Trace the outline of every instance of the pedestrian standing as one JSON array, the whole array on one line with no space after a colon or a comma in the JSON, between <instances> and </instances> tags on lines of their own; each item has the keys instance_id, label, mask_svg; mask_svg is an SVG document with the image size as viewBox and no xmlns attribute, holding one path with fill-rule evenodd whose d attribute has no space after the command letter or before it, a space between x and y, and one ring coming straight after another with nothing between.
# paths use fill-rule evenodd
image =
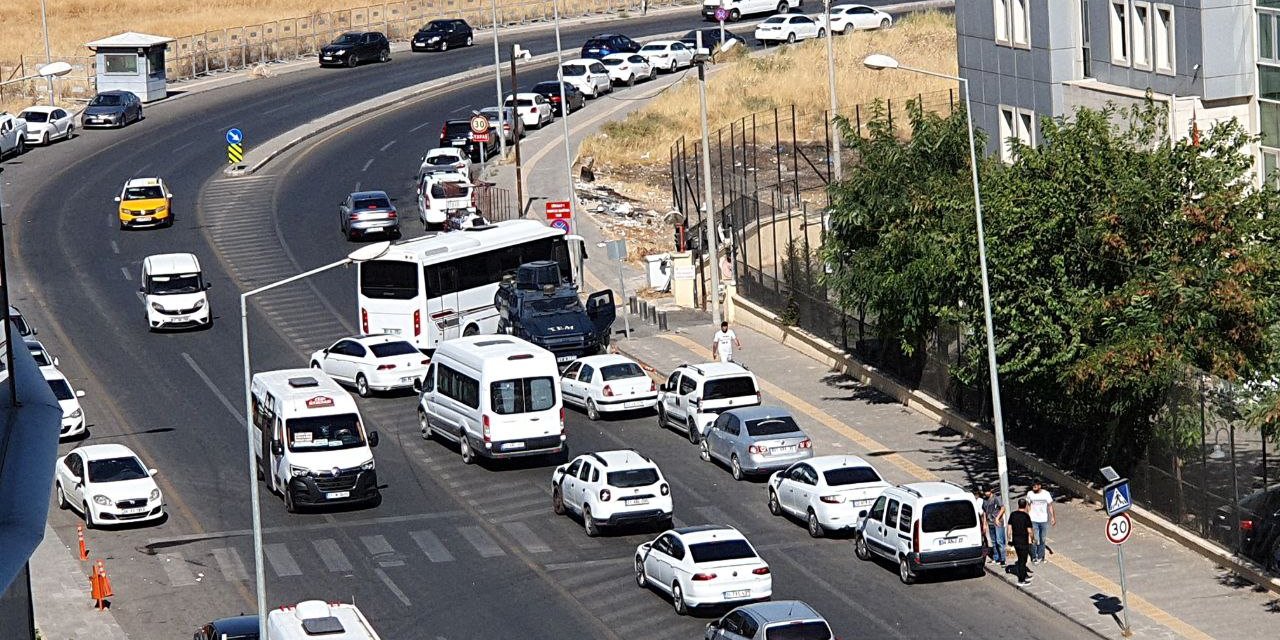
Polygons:
<instances>
[{"instance_id":1,"label":"pedestrian standing","mask_svg":"<svg viewBox=\"0 0 1280 640\"><path fill-rule=\"evenodd\" d=\"M991 557L992 561L1001 565L1006 564L1006 540L1005 511L999 494L995 492L993 488L987 486L982 503L982 509L986 523L991 551Z\"/></svg>"},{"instance_id":2,"label":"pedestrian standing","mask_svg":"<svg viewBox=\"0 0 1280 640\"><path fill-rule=\"evenodd\" d=\"M1033 483L1031 492L1026 496L1029 504L1029 515L1034 528L1035 540L1032 555L1032 563L1044 563L1047 545L1047 536L1050 526L1056 526L1056 516L1053 506L1053 497L1051 493L1044 489L1041 482L1037 481Z\"/></svg>"},{"instance_id":3,"label":"pedestrian standing","mask_svg":"<svg viewBox=\"0 0 1280 640\"><path fill-rule=\"evenodd\" d=\"M1014 548L1017 558L1014 568L1014 573L1018 580L1018 586L1027 586L1033 577L1029 575L1027 564L1030 552L1030 535L1032 528L1032 521L1028 511L1028 499L1020 498L1018 502L1018 509L1009 515L1008 536Z\"/></svg>"},{"instance_id":4,"label":"pedestrian standing","mask_svg":"<svg viewBox=\"0 0 1280 640\"><path fill-rule=\"evenodd\" d=\"M731 362L733 353L735 348L741 349L741 344L736 335L729 327L728 321L722 321L720 328L713 337L712 352L713 359L718 358L720 362L725 363Z\"/></svg>"}]
</instances>

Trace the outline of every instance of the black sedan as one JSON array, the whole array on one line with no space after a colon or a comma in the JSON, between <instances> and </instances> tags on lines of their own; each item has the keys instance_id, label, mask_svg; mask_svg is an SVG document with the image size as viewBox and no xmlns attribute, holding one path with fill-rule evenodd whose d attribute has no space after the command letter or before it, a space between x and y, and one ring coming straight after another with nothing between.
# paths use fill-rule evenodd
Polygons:
<instances>
[{"instance_id":1,"label":"black sedan","mask_svg":"<svg viewBox=\"0 0 1280 640\"><path fill-rule=\"evenodd\" d=\"M565 112L561 107L561 84L557 81L546 81L535 84L529 92L543 95L552 105L553 111L557 117L563 116ZM568 104L567 112L571 113L585 107L586 98L584 94L572 84L563 83L564 97Z\"/></svg>"},{"instance_id":2,"label":"black sedan","mask_svg":"<svg viewBox=\"0 0 1280 640\"><path fill-rule=\"evenodd\" d=\"M472 46L474 39L473 28L463 19L442 19L432 21L416 32L411 42L411 49L416 52L434 50L445 51L452 47Z\"/></svg>"},{"instance_id":3,"label":"black sedan","mask_svg":"<svg viewBox=\"0 0 1280 640\"><path fill-rule=\"evenodd\" d=\"M319 54L319 66L341 66L354 67L365 61L373 61L386 62L390 60L390 46L385 34L372 32L347 32L342 34L331 43L321 48Z\"/></svg>"},{"instance_id":4,"label":"black sedan","mask_svg":"<svg viewBox=\"0 0 1280 640\"><path fill-rule=\"evenodd\" d=\"M82 115L82 126L86 128L93 127L122 127L142 119L142 105L140 99L132 92L120 90L112 90L98 93L89 103Z\"/></svg>"}]
</instances>

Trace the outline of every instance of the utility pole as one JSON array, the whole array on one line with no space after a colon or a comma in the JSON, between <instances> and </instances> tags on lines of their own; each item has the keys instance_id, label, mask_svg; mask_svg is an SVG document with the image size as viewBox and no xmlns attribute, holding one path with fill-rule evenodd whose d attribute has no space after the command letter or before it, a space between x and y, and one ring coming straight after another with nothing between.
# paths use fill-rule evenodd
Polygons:
<instances>
[{"instance_id":1,"label":"utility pole","mask_svg":"<svg viewBox=\"0 0 1280 640\"><path fill-rule=\"evenodd\" d=\"M697 54L700 104L701 134L702 138L701 145L704 190L703 207L708 250L710 257L712 325L718 328L721 322L719 298L719 279L718 230L712 200L711 171L709 149L709 133L707 109L705 59L701 54ZM702 31L696 33L695 53L702 49Z\"/></svg>"},{"instance_id":2,"label":"utility pole","mask_svg":"<svg viewBox=\"0 0 1280 640\"><path fill-rule=\"evenodd\" d=\"M504 109L498 36L498 16L496 8L496 0L490 0L492 13L493 48L494 58L494 73L498 112L498 131L501 157L505 158L506 146L505 134L506 126ZM513 134L515 131L516 123L511 123Z\"/></svg>"},{"instance_id":3,"label":"utility pole","mask_svg":"<svg viewBox=\"0 0 1280 640\"><path fill-rule=\"evenodd\" d=\"M8 384L12 405L18 407L19 401L16 391L16 375L14 353L15 348L25 348L22 339L13 330L14 324L10 318L9 309L11 279L7 271L6 258L7 249L5 243L3 213L3 180L2 176L4 169L0 167L0 286L0 303L4 310L4 335L6 343L5 363L8 373Z\"/></svg>"},{"instance_id":4,"label":"utility pole","mask_svg":"<svg viewBox=\"0 0 1280 640\"><path fill-rule=\"evenodd\" d=\"M557 63L557 79L559 83L562 131L565 155L565 166L568 194L572 214L569 220L570 228L570 234L576 234L577 219L579 214L577 204L572 171L572 153L569 129L567 119L569 112L564 80L562 74L563 59L558 8L559 0L553 0L553 12L555 31ZM647 1L645 6L647 11Z\"/></svg>"},{"instance_id":5,"label":"utility pole","mask_svg":"<svg viewBox=\"0 0 1280 640\"><path fill-rule=\"evenodd\" d=\"M833 154L832 166L833 170L833 182L838 182L842 180L842 147L839 129L836 123L836 119L838 112L838 102L836 90L836 78L833 40L834 34L831 16L831 0L824 0L828 78L828 84L830 103L830 109L829 126L831 130L831 143L832 147L829 152Z\"/></svg>"},{"instance_id":6,"label":"utility pole","mask_svg":"<svg viewBox=\"0 0 1280 640\"><path fill-rule=\"evenodd\" d=\"M516 134L516 123L513 122L512 127L516 172L517 202L523 207L524 200L523 193L523 182L520 143L520 136ZM510 68L510 86L512 87L513 107L514 118L521 118L518 112L518 102L514 99L517 92L517 71L516 67L517 59L517 45L512 45ZM500 113L506 108L501 101L499 107Z\"/></svg>"},{"instance_id":7,"label":"utility pole","mask_svg":"<svg viewBox=\"0 0 1280 640\"><path fill-rule=\"evenodd\" d=\"M41 0L40 4L41 12L41 17L46 57L46 65L52 63L46 12L46 0ZM46 77L49 95L49 102L50 106L56 106L56 101L54 85L54 77L51 75Z\"/></svg>"}]
</instances>

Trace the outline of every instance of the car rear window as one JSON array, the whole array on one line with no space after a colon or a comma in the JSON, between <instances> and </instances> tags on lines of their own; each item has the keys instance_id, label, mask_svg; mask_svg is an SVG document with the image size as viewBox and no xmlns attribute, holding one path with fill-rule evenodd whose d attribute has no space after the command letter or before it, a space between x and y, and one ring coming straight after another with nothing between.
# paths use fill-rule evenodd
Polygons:
<instances>
[{"instance_id":1,"label":"car rear window","mask_svg":"<svg viewBox=\"0 0 1280 640\"><path fill-rule=\"evenodd\" d=\"M72 400L75 396L69 385L65 380L57 379L47 381L57 400Z\"/></svg>"},{"instance_id":2,"label":"car rear window","mask_svg":"<svg viewBox=\"0 0 1280 640\"><path fill-rule=\"evenodd\" d=\"M23 119L30 123L43 123L48 121L48 114L44 112L29 111L21 112L18 117Z\"/></svg>"},{"instance_id":3,"label":"car rear window","mask_svg":"<svg viewBox=\"0 0 1280 640\"><path fill-rule=\"evenodd\" d=\"M819 621L807 621L795 623L786 623L765 628L765 640L831 640L832 636L829 628L826 623Z\"/></svg>"},{"instance_id":4,"label":"car rear window","mask_svg":"<svg viewBox=\"0 0 1280 640\"><path fill-rule=\"evenodd\" d=\"M387 198L383 197L372 197L368 198L355 199L352 206L356 209L383 209L390 208L391 204Z\"/></svg>"},{"instance_id":5,"label":"car rear window","mask_svg":"<svg viewBox=\"0 0 1280 640\"><path fill-rule=\"evenodd\" d=\"M823 472L824 478L829 486L842 486L865 483L878 482L883 480L872 467L847 467L845 468L833 469Z\"/></svg>"},{"instance_id":6,"label":"car rear window","mask_svg":"<svg viewBox=\"0 0 1280 640\"><path fill-rule=\"evenodd\" d=\"M640 51L663 51L667 50L667 45L659 44L650 44L642 47Z\"/></svg>"},{"instance_id":7,"label":"car rear window","mask_svg":"<svg viewBox=\"0 0 1280 640\"><path fill-rule=\"evenodd\" d=\"M375 260L361 263L359 267L360 289L363 296L370 298L407 300L418 296L418 266L414 263L405 261L387 260Z\"/></svg>"},{"instance_id":8,"label":"car rear window","mask_svg":"<svg viewBox=\"0 0 1280 640\"><path fill-rule=\"evenodd\" d=\"M450 165L460 160L460 157L441 154L431 156L426 159L427 164L435 166Z\"/></svg>"},{"instance_id":9,"label":"car rear window","mask_svg":"<svg viewBox=\"0 0 1280 640\"><path fill-rule=\"evenodd\" d=\"M451 136L461 136L470 134L470 124L466 121L458 121L446 123L446 135Z\"/></svg>"},{"instance_id":10,"label":"car rear window","mask_svg":"<svg viewBox=\"0 0 1280 640\"><path fill-rule=\"evenodd\" d=\"M562 71L562 75L567 76L581 76L586 74L587 72L585 65L575 64L568 64L563 66Z\"/></svg>"},{"instance_id":11,"label":"car rear window","mask_svg":"<svg viewBox=\"0 0 1280 640\"><path fill-rule=\"evenodd\" d=\"M739 539L699 543L690 545L689 549L695 563L717 562L719 561L757 558L756 554L747 541Z\"/></svg>"},{"instance_id":12,"label":"car rear window","mask_svg":"<svg viewBox=\"0 0 1280 640\"><path fill-rule=\"evenodd\" d=\"M611 48L610 44L606 39L591 38L584 44L584 48Z\"/></svg>"},{"instance_id":13,"label":"car rear window","mask_svg":"<svg viewBox=\"0 0 1280 640\"><path fill-rule=\"evenodd\" d=\"M802 431L791 416L782 416L775 418L768 418L748 421L745 423L748 435L757 437L764 436L773 436L800 432Z\"/></svg>"},{"instance_id":14,"label":"car rear window","mask_svg":"<svg viewBox=\"0 0 1280 640\"><path fill-rule=\"evenodd\" d=\"M601 370L604 381L610 381L628 378L643 377L647 376L638 365L629 362L603 366Z\"/></svg>"},{"instance_id":15,"label":"car rear window","mask_svg":"<svg viewBox=\"0 0 1280 640\"><path fill-rule=\"evenodd\" d=\"M705 383L703 398L709 400L732 398L745 396L758 395L754 380L748 375L711 380Z\"/></svg>"},{"instance_id":16,"label":"car rear window","mask_svg":"<svg viewBox=\"0 0 1280 640\"><path fill-rule=\"evenodd\" d=\"M623 60L615 58L607 58L600 61L606 66L617 66L623 63Z\"/></svg>"},{"instance_id":17,"label":"car rear window","mask_svg":"<svg viewBox=\"0 0 1280 640\"><path fill-rule=\"evenodd\" d=\"M381 358L415 354L419 353L416 347L405 341L396 341L379 344L371 345L370 349L376 357Z\"/></svg>"},{"instance_id":18,"label":"car rear window","mask_svg":"<svg viewBox=\"0 0 1280 640\"><path fill-rule=\"evenodd\" d=\"M959 529L973 528L978 526L975 506L970 500L955 500L928 504L923 508L921 529L927 533L943 533Z\"/></svg>"},{"instance_id":19,"label":"car rear window","mask_svg":"<svg viewBox=\"0 0 1280 640\"><path fill-rule=\"evenodd\" d=\"M611 486L621 488L630 488L648 486L658 482L659 478L656 470L649 468L640 468L607 473L607 483Z\"/></svg>"},{"instance_id":20,"label":"car rear window","mask_svg":"<svg viewBox=\"0 0 1280 640\"><path fill-rule=\"evenodd\" d=\"M495 413L506 415L550 410L554 406L556 398L553 379L549 377L536 377L497 381L490 384L490 402Z\"/></svg>"}]
</instances>

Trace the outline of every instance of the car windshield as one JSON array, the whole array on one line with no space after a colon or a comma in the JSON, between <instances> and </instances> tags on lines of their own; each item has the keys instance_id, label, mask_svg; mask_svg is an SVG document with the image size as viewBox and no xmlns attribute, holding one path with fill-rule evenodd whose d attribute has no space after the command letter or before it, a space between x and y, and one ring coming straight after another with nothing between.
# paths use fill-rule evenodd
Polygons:
<instances>
[{"instance_id":1,"label":"car windshield","mask_svg":"<svg viewBox=\"0 0 1280 640\"><path fill-rule=\"evenodd\" d=\"M362 38L360 34L354 33L344 33L331 43L335 45L354 45L359 43Z\"/></svg>"},{"instance_id":2,"label":"car windshield","mask_svg":"<svg viewBox=\"0 0 1280 640\"><path fill-rule=\"evenodd\" d=\"M39 366L49 366L53 364L51 356L44 349L37 347L30 347L30 351L33 358Z\"/></svg>"},{"instance_id":3,"label":"car windshield","mask_svg":"<svg viewBox=\"0 0 1280 640\"><path fill-rule=\"evenodd\" d=\"M607 473L607 481L608 485L619 488L631 488L648 486L658 482L659 478L657 471L651 468L642 468L611 472Z\"/></svg>"},{"instance_id":4,"label":"car windshield","mask_svg":"<svg viewBox=\"0 0 1280 640\"><path fill-rule=\"evenodd\" d=\"M587 69L585 65L571 64L562 66L562 75L567 76L581 76L586 75Z\"/></svg>"},{"instance_id":5,"label":"car windshield","mask_svg":"<svg viewBox=\"0 0 1280 640\"><path fill-rule=\"evenodd\" d=\"M419 354L417 348L407 341L396 341L379 344L369 346L375 357L382 358L415 354Z\"/></svg>"},{"instance_id":6,"label":"car windshield","mask_svg":"<svg viewBox=\"0 0 1280 640\"><path fill-rule=\"evenodd\" d=\"M849 467L826 470L822 473L828 486L842 486L865 483L880 482L881 478L872 467Z\"/></svg>"},{"instance_id":7,"label":"car windshield","mask_svg":"<svg viewBox=\"0 0 1280 640\"><path fill-rule=\"evenodd\" d=\"M300 417L287 420L288 443L290 451L334 450L361 447L364 443L357 414L336 414L335 415Z\"/></svg>"},{"instance_id":8,"label":"car windshield","mask_svg":"<svg viewBox=\"0 0 1280 640\"><path fill-rule=\"evenodd\" d=\"M558 313L581 309L581 303L577 296L565 296L565 297L546 299L533 300L528 303L528 310L536 315Z\"/></svg>"},{"instance_id":9,"label":"car windshield","mask_svg":"<svg viewBox=\"0 0 1280 640\"><path fill-rule=\"evenodd\" d=\"M358 209L387 209L391 207L391 202L385 197L379 195L374 197L366 197L353 200L353 208Z\"/></svg>"},{"instance_id":10,"label":"car windshield","mask_svg":"<svg viewBox=\"0 0 1280 640\"><path fill-rule=\"evenodd\" d=\"M642 47L640 51L663 51L667 50L667 45L663 44L650 44Z\"/></svg>"},{"instance_id":11,"label":"car windshield","mask_svg":"<svg viewBox=\"0 0 1280 640\"><path fill-rule=\"evenodd\" d=\"M822 621L806 621L800 622L784 623L766 628L764 640L831 640L832 636L828 626Z\"/></svg>"},{"instance_id":12,"label":"car windshield","mask_svg":"<svg viewBox=\"0 0 1280 640\"><path fill-rule=\"evenodd\" d=\"M500 415L507 415L550 410L555 404L554 380L550 377L535 377L498 381L490 384L490 400L493 410Z\"/></svg>"},{"instance_id":13,"label":"car windshield","mask_svg":"<svg viewBox=\"0 0 1280 640\"><path fill-rule=\"evenodd\" d=\"M30 123L43 123L48 121L48 114L44 112L34 111L24 111L17 116L23 119Z\"/></svg>"},{"instance_id":14,"label":"car windshield","mask_svg":"<svg viewBox=\"0 0 1280 640\"><path fill-rule=\"evenodd\" d=\"M695 563L704 563L730 560L751 559L757 557L755 552L746 540L739 539L737 540L728 540L691 544L689 550Z\"/></svg>"},{"instance_id":15,"label":"car windshield","mask_svg":"<svg viewBox=\"0 0 1280 640\"><path fill-rule=\"evenodd\" d=\"M729 378L717 379L706 382L703 398L707 400L723 399L754 395L758 393L752 378L747 376L738 376Z\"/></svg>"},{"instance_id":16,"label":"car windshield","mask_svg":"<svg viewBox=\"0 0 1280 640\"><path fill-rule=\"evenodd\" d=\"M25 336L32 335L33 331L29 324L26 322L24 317L20 314L15 312L10 312L9 320L15 324L18 328L19 334Z\"/></svg>"},{"instance_id":17,"label":"car windshield","mask_svg":"<svg viewBox=\"0 0 1280 640\"><path fill-rule=\"evenodd\" d=\"M75 396L73 391L66 380L58 379L52 379L47 381L56 398L60 401L65 400L73 400Z\"/></svg>"},{"instance_id":18,"label":"car windshield","mask_svg":"<svg viewBox=\"0 0 1280 640\"><path fill-rule=\"evenodd\" d=\"M745 425L749 435L754 437L775 436L786 434L798 434L802 431L791 416L782 416L775 418L768 418L746 421Z\"/></svg>"},{"instance_id":19,"label":"car windshield","mask_svg":"<svg viewBox=\"0 0 1280 640\"><path fill-rule=\"evenodd\" d=\"M978 526L975 506L971 500L954 500L927 504L924 508L922 514L922 530L927 533L943 533L959 529L973 528Z\"/></svg>"},{"instance_id":20,"label":"car windshield","mask_svg":"<svg viewBox=\"0 0 1280 640\"><path fill-rule=\"evenodd\" d=\"M88 465L88 477L91 482L100 483L136 480L146 478L149 474L136 457L119 457L96 460L89 460Z\"/></svg>"},{"instance_id":21,"label":"car windshield","mask_svg":"<svg viewBox=\"0 0 1280 640\"><path fill-rule=\"evenodd\" d=\"M95 96L90 103L89 106L120 106L122 103L122 97L118 95L112 94L105 95L101 94Z\"/></svg>"},{"instance_id":22,"label":"car windshield","mask_svg":"<svg viewBox=\"0 0 1280 640\"><path fill-rule=\"evenodd\" d=\"M148 293L155 295L167 295L195 293L203 289L200 274L182 274L180 275L152 275L148 281Z\"/></svg>"},{"instance_id":23,"label":"car windshield","mask_svg":"<svg viewBox=\"0 0 1280 640\"><path fill-rule=\"evenodd\" d=\"M163 198L164 194L162 188L156 184L152 186L141 186L129 187L125 189L123 199L127 201L134 200L159 199Z\"/></svg>"},{"instance_id":24,"label":"car windshield","mask_svg":"<svg viewBox=\"0 0 1280 640\"><path fill-rule=\"evenodd\" d=\"M628 362L602 366L601 371L604 381L610 381L629 378L638 378L647 377L643 371L637 364Z\"/></svg>"}]
</instances>

